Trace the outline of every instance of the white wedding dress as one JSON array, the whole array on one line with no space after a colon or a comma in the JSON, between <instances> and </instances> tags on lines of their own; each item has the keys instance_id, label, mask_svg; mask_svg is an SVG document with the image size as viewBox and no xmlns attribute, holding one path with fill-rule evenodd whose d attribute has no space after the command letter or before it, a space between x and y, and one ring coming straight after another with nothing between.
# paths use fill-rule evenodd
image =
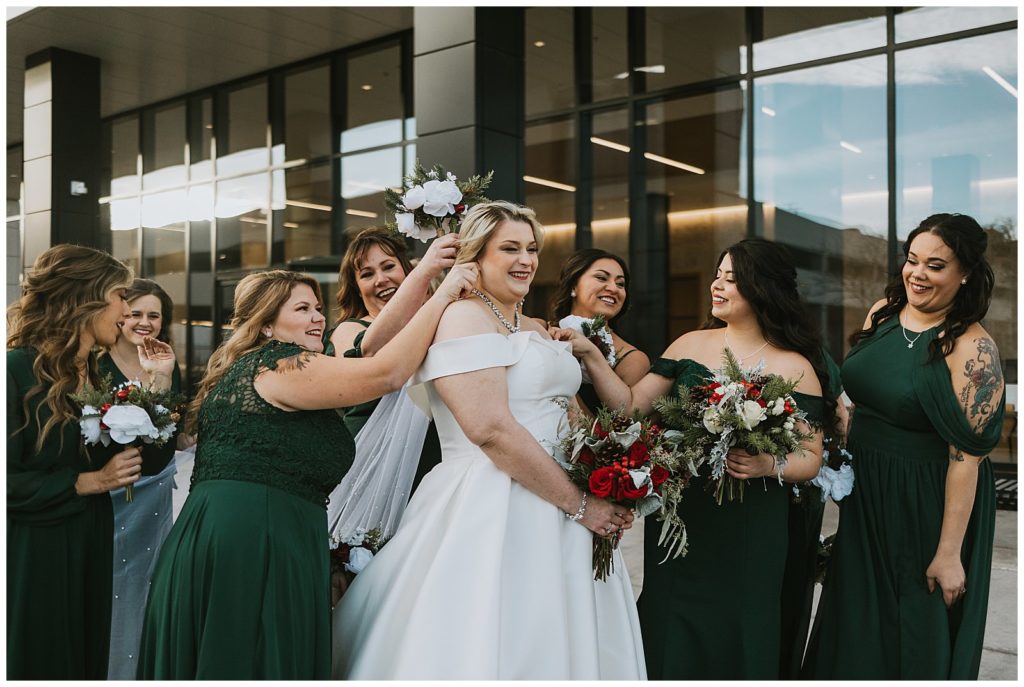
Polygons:
<instances>
[{"instance_id":1,"label":"white wedding dress","mask_svg":"<svg viewBox=\"0 0 1024 687\"><path fill-rule=\"evenodd\" d=\"M442 446L442 462L424 478L410 502L394 537L357 577L333 612L333 676L342 679L592 679L643 680L646 675L639 623L631 586L620 552L615 554L614 573L603 582L592 579L592 534L578 523L570 522L559 509L517 484L470 441L434 390L432 379L493 367L506 367L511 413L549 452L566 426L564 404L580 387L580 367L565 343L549 341L535 333L523 332L508 336L484 334L434 344L412 382L411 396L428 399Z\"/></svg>"}]
</instances>

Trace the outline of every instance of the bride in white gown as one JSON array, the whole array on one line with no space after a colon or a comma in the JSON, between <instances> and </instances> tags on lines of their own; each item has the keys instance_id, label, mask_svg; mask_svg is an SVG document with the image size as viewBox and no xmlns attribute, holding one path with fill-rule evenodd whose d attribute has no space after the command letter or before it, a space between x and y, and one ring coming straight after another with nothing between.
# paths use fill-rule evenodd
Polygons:
<instances>
[{"instance_id":1,"label":"bride in white gown","mask_svg":"<svg viewBox=\"0 0 1024 687\"><path fill-rule=\"evenodd\" d=\"M458 262L477 261L480 269L479 291L448 307L438 327L435 342L412 383L411 395L429 402L442 446L442 463L425 477L407 508L395 536L357 577L333 612L333 677L348 679L646 679L638 617L625 564L617 552L613 574L604 582L592 580L592 533L609 534L632 525L632 513L601 499L586 501L551 454L565 425L565 402L574 397L580 383L580 368L566 343L552 341L539 324L519 316L516 306L526 294L537 269L543 234L532 210L499 201L473 207L463 224Z\"/></svg>"}]
</instances>

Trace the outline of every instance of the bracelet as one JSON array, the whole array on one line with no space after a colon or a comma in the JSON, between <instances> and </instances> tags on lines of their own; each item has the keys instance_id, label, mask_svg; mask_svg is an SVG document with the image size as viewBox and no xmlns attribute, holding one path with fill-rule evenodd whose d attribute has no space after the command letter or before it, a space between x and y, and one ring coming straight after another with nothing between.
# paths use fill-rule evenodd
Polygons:
<instances>
[{"instance_id":1,"label":"bracelet","mask_svg":"<svg viewBox=\"0 0 1024 687\"><path fill-rule=\"evenodd\" d=\"M576 522L582 519L585 513L587 504L587 494L584 490L582 493L581 503L576 513L572 515L566 512L565 517L572 522Z\"/></svg>"}]
</instances>

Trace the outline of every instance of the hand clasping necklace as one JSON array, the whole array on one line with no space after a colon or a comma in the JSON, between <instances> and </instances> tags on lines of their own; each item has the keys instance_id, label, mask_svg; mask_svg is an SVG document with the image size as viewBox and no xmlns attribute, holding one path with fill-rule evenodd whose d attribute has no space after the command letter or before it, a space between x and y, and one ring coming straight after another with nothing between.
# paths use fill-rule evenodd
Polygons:
<instances>
[{"instance_id":1,"label":"hand clasping necklace","mask_svg":"<svg viewBox=\"0 0 1024 687\"><path fill-rule=\"evenodd\" d=\"M752 352L744 356L737 356L737 361L742 363L743 361L759 352L763 349L768 345L767 339L762 345ZM736 353L729 340L727 329L725 332L725 340L726 346L730 348L734 353Z\"/></svg>"},{"instance_id":2,"label":"hand clasping necklace","mask_svg":"<svg viewBox=\"0 0 1024 687\"><path fill-rule=\"evenodd\" d=\"M514 311L514 324L508 322L508 321L494 303L484 293L477 289L473 289L472 292L488 305L498 319L510 332L514 334L520 332L520 313L517 305Z\"/></svg>"}]
</instances>

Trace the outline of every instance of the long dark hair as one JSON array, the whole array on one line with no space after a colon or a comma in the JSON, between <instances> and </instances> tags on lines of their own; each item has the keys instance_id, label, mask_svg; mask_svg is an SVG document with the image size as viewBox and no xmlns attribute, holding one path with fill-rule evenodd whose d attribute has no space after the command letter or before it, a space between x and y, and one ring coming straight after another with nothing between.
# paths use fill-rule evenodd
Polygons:
<instances>
[{"instance_id":1,"label":"long dark hair","mask_svg":"<svg viewBox=\"0 0 1024 687\"><path fill-rule=\"evenodd\" d=\"M170 329L173 316L173 301L164 289L156 282L150 279L136 278L126 292L125 299L130 305L133 301L143 296L150 295L157 297L161 305L161 329L156 339L173 346Z\"/></svg>"},{"instance_id":2,"label":"long dark hair","mask_svg":"<svg viewBox=\"0 0 1024 687\"><path fill-rule=\"evenodd\" d=\"M927 217L909 235L903 244L904 264L908 258L911 245L917 236L925 232L934 233L953 251L966 277L966 283L960 286L944 322L944 335L933 340L929 347L929 362L948 356L954 349L956 340L972 324L983 319L989 309L995 280L993 271L985 256L988 239L980 225L971 216L954 213L938 213ZM871 315L871 326L851 334L850 345L873 335L882 322L899 314L908 301L901 267L892 277L885 290L886 304Z\"/></svg>"},{"instance_id":3,"label":"long dark hair","mask_svg":"<svg viewBox=\"0 0 1024 687\"><path fill-rule=\"evenodd\" d=\"M829 371L824 356L823 341L819 328L799 295L796 270L788 250L782 245L763 238L747 238L733 245L720 254L716 268L727 254L731 257L733 274L738 291L748 301L766 340L773 346L798 353L810 362L821 386L825 409L822 428L826 438L833 438L837 432L836 399L832 393ZM725 322L711 315L710 310L703 329L721 328L727 326Z\"/></svg>"},{"instance_id":4,"label":"long dark hair","mask_svg":"<svg viewBox=\"0 0 1024 687\"><path fill-rule=\"evenodd\" d=\"M609 325L614 328L616 324L628 310L630 302L629 290L630 278L629 270L625 260L617 255L601 249L593 248L585 248L577 251L570 256L562 267L558 284L551 302L550 311L551 319L556 322L571 313L574 300L571 292L577 285L581 276L599 259L609 259L614 261L622 268L625 282L624 290L625 294L622 307L616 316L609 319Z\"/></svg>"}]
</instances>

